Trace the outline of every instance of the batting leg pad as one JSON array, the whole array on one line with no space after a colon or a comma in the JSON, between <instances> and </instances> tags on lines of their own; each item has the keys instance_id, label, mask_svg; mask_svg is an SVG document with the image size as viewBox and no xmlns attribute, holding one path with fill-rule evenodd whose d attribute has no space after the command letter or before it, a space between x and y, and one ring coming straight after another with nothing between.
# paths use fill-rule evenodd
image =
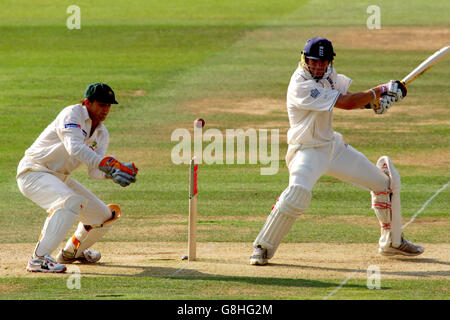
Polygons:
<instances>
[{"instance_id":1,"label":"batting leg pad","mask_svg":"<svg viewBox=\"0 0 450 320\"><path fill-rule=\"evenodd\" d=\"M66 254L73 254L74 258L78 258L82 256L84 250L89 248L101 239L105 234L111 230L113 225L120 219L121 215L121 211L119 205L111 204L107 207L109 207L112 215L110 219L101 224L97 225L85 225L80 222L77 229L71 239L68 240L64 249Z\"/></svg>"},{"instance_id":2,"label":"batting leg pad","mask_svg":"<svg viewBox=\"0 0 450 320\"><path fill-rule=\"evenodd\" d=\"M78 214L84 202L84 198L77 195L72 195L50 210L49 216L47 218L43 228L38 242L35 249L35 255L42 257L46 254L52 255L51 254L59 245L71 228L76 222L78 219Z\"/></svg>"},{"instance_id":3,"label":"batting leg pad","mask_svg":"<svg viewBox=\"0 0 450 320\"><path fill-rule=\"evenodd\" d=\"M374 210L380 223L381 229L381 236L379 240L379 244L381 248L387 248L391 245L395 247L399 246L401 243L402 225L401 217L401 206L400 199L401 181L399 173L393 165L389 157L383 156L377 160L377 167L390 178L390 189L379 192L372 191L372 207Z\"/></svg>"},{"instance_id":4,"label":"batting leg pad","mask_svg":"<svg viewBox=\"0 0 450 320\"><path fill-rule=\"evenodd\" d=\"M291 185L283 191L261 230L253 244L255 248L259 245L267 249L267 257L268 259L272 258L282 239L288 232L296 220L307 208L311 200L311 192L300 185Z\"/></svg>"}]
</instances>

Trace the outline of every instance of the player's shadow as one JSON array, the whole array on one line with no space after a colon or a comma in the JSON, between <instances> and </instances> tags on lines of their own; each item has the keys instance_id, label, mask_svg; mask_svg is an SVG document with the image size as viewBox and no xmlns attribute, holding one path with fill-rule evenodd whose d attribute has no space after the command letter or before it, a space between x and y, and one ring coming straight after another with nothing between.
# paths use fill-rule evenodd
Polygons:
<instances>
[{"instance_id":1,"label":"player's shadow","mask_svg":"<svg viewBox=\"0 0 450 320\"><path fill-rule=\"evenodd\" d=\"M416 263L422 263L439 264L446 265L450 266L450 262L448 261L441 261L434 259L426 258L422 258L410 257L412 258L404 257L394 257L390 259L398 260L403 262Z\"/></svg>"},{"instance_id":2,"label":"player's shadow","mask_svg":"<svg viewBox=\"0 0 450 320\"><path fill-rule=\"evenodd\" d=\"M243 282L252 285L258 285L294 287L323 288L335 288L339 283L327 281L307 279L294 279L290 278L268 277L234 276L211 274L201 272L194 269L188 269L165 267L139 266L127 265L115 265L98 263L96 266L97 272L82 271L82 275L97 276L126 277L155 277L168 279L199 280L225 281L230 282ZM111 268L137 269L137 270L141 269L141 272L134 274L124 274L107 272ZM346 287L357 288L366 288L366 285L350 284L346 284ZM108 270L105 272L98 272L98 267L104 267Z\"/></svg>"},{"instance_id":3,"label":"player's shadow","mask_svg":"<svg viewBox=\"0 0 450 320\"><path fill-rule=\"evenodd\" d=\"M425 277L435 276L450 277L450 270L440 270L426 271L422 270L414 271L390 271L382 268L381 273L387 275L410 276ZM340 272L344 273L348 273L357 271L357 269L339 268L335 268L319 266L311 266L288 264L279 264L273 263L274 266L291 268L306 269L328 271ZM416 263L425 263L446 265L450 265L450 263L446 261L442 261L434 259L426 258L421 258L395 257L390 259L413 264ZM367 271L362 269L358 272L365 272Z\"/></svg>"}]
</instances>

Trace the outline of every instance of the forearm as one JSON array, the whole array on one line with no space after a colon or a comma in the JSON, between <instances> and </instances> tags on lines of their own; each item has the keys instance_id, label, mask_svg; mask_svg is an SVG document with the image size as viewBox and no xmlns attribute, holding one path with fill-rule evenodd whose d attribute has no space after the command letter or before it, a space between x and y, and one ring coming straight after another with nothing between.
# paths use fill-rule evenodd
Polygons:
<instances>
[{"instance_id":1,"label":"forearm","mask_svg":"<svg viewBox=\"0 0 450 320\"><path fill-rule=\"evenodd\" d=\"M337 108L349 110L355 109L359 109L363 108L368 104L381 96L382 90L379 86L365 91L354 93L341 94L336 102L335 107Z\"/></svg>"},{"instance_id":2,"label":"forearm","mask_svg":"<svg viewBox=\"0 0 450 320\"><path fill-rule=\"evenodd\" d=\"M93 179L99 180L103 180L107 179L105 172L101 171L98 167L88 167L89 176ZM95 150L95 153L99 155L102 159L105 157L107 148L108 145L106 144L102 146Z\"/></svg>"},{"instance_id":3,"label":"forearm","mask_svg":"<svg viewBox=\"0 0 450 320\"><path fill-rule=\"evenodd\" d=\"M89 175L92 179L99 180L105 180L108 178L104 175L106 174L97 168L95 168L89 167L88 170Z\"/></svg>"},{"instance_id":4,"label":"forearm","mask_svg":"<svg viewBox=\"0 0 450 320\"><path fill-rule=\"evenodd\" d=\"M66 135L63 142L65 146L67 153L72 157L86 164L90 167L98 168L100 162L102 157L92 150L87 146L83 144L81 140L70 136Z\"/></svg>"}]
</instances>

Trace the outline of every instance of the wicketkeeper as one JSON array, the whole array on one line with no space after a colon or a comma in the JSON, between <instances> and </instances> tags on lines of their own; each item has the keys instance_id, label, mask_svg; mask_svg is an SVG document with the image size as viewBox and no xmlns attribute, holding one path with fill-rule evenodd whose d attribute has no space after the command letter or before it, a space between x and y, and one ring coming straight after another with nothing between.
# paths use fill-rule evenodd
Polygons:
<instances>
[{"instance_id":1,"label":"wicketkeeper","mask_svg":"<svg viewBox=\"0 0 450 320\"><path fill-rule=\"evenodd\" d=\"M124 187L135 182L138 170L133 163L122 163L111 156L105 156L109 142L109 133L103 123L109 112L112 104L117 104L113 90L105 83L94 83L87 86L83 103L69 106L63 109L56 118L40 135L26 152L17 169L17 183L22 194L47 211L48 215L33 254L29 260L26 270L32 272L47 272L60 273L66 271L65 263L72 263L76 261L92 263L98 262L101 256L99 252L91 249L92 245L108 232L121 216L121 211L118 205L113 204L107 205L79 183L70 177L71 173L83 163L87 165L90 177L94 179L110 179ZM54 260L51 256L78 220L80 221L75 232Z\"/></svg>"},{"instance_id":2,"label":"wicketkeeper","mask_svg":"<svg viewBox=\"0 0 450 320\"><path fill-rule=\"evenodd\" d=\"M287 107L290 125L287 136L288 146L286 161L290 174L289 185L282 193L253 244L255 249L249 261L254 265L263 265L268 263L268 259L272 258L282 239L288 232L296 220L309 206L311 199L311 190L320 177L325 174L330 175L344 181L352 183L371 192L373 209L381 225L381 236L379 240L379 253L386 255L398 255L415 256L424 252L424 248L413 244L405 239L402 232L400 197L401 182L399 175L388 156L381 157L375 166L365 156L343 141L341 134L332 129L333 108L349 109L372 108L376 114L384 114L389 107L406 96L407 92L406 87L399 81L392 80L386 83L362 92L353 93L347 92L352 80L344 75L336 73L333 64L335 53L331 42L324 38L316 37L307 41L301 55L301 61L291 78L287 93Z\"/></svg>"}]
</instances>

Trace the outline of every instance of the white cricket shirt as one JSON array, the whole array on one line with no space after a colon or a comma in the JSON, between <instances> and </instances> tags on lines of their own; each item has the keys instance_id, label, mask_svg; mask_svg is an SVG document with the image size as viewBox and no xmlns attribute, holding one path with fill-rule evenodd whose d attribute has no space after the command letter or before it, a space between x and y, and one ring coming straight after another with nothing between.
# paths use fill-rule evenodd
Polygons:
<instances>
[{"instance_id":1,"label":"white cricket shirt","mask_svg":"<svg viewBox=\"0 0 450 320\"><path fill-rule=\"evenodd\" d=\"M20 162L17 171L17 176L26 171L39 171L48 172L53 174L64 180L77 168L83 163L87 164L90 176L95 179L105 179L104 173L98 169L99 164L105 155L109 144L109 134L105 126L101 122L89 138L92 122L86 108L80 104L76 104L65 108L61 111L53 122L44 130L33 144L25 151L25 155Z\"/></svg>"},{"instance_id":2,"label":"white cricket shirt","mask_svg":"<svg viewBox=\"0 0 450 320\"><path fill-rule=\"evenodd\" d=\"M321 146L330 143L334 138L334 131L332 126L333 114L333 108L340 94L346 93L352 81L351 79L341 74L337 74L334 68L327 72L321 80L314 80L300 65L295 71L291 78L287 93L287 108L290 125L287 135L287 141L289 145L286 160L288 164L295 151L301 148L308 148Z\"/></svg>"},{"instance_id":3,"label":"white cricket shirt","mask_svg":"<svg viewBox=\"0 0 450 320\"><path fill-rule=\"evenodd\" d=\"M298 67L291 78L287 93L287 107L290 125L288 133L288 144L301 144L307 147L323 144L332 140L334 132L332 126L333 115L332 111L337 100L340 94L345 94L351 83L351 79L341 74L337 74L333 67L329 75L318 81L314 80L302 67Z\"/></svg>"}]
</instances>

